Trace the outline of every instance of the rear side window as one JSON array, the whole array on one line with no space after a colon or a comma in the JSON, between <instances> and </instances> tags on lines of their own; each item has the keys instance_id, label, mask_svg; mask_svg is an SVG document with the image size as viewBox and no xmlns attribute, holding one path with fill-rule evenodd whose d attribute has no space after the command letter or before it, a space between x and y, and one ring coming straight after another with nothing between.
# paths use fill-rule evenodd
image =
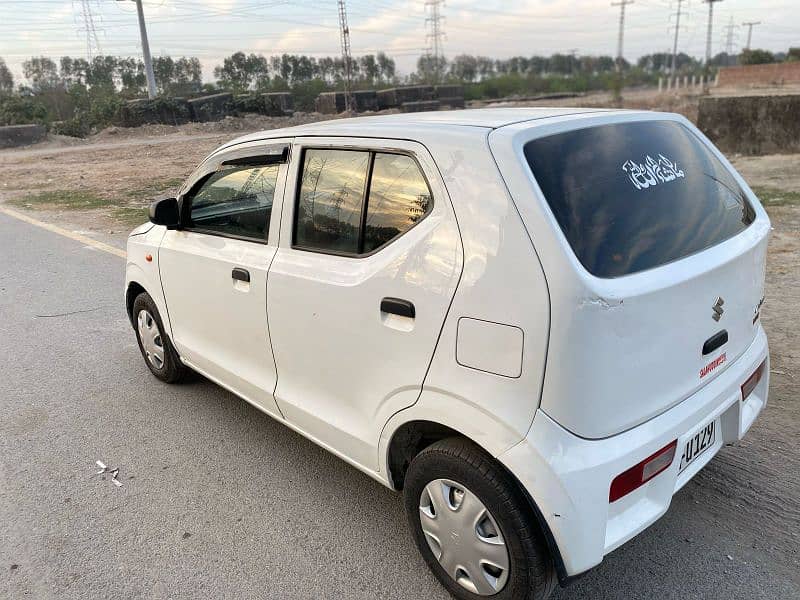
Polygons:
<instances>
[{"instance_id":1,"label":"rear side window","mask_svg":"<svg viewBox=\"0 0 800 600\"><path fill-rule=\"evenodd\" d=\"M432 207L432 199L429 187L416 161L409 155L355 150L307 149L304 153L303 167L297 203L294 245L302 249L357 256L374 252L392 241L407 231L428 214Z\"/></svg>"},{"instance_id":2,"label":"rear side window","mask_svg":"<svg viewBox=\"0 0 800 600\"><path fill-rule=\"evenodd\" d=\"M370 158L370 152L342 150L322 150L310 149L306 151L301 183L296 226L296 244L305 247L345 253L358 253L361 214Z\"/></svg>"},{"instance_id":3,"label":"rear side window","mask_svg":"<svg viewBox=\"0 0 800 600\"><path fill-rule=\"evenodd\" d=\"M363 252L370 252L384 245L407 230L427 214L431 201L430 190L416 163L411 157L404 155L379 153L375 155L366 213Z\"/></svg>"},{"instance_id":4,"label":"rear side window","mask_svg":"<svg viewBox=\"0 0 800 600\"><path fill-rule=\"evenodd\" d=\"M701 141L683 125L668 120L603 125L556 134L528 142L524 148L525 158L567 240L580 261L589 272L599 277L617 277L653 268L704 250L738 234L753 222L755 215L742 190L728 171Z\"/></svg>"},{"instance_id":5,"label":"rear side window","mask_svg":"<svg viewBox=\"0 0 800 600\"><path fill-rule=\"evenodd\" d=\"M191 198L190 217L190 228L237 237L256 239L260 241L266 240L274 197L279 164L257 167L236 167L220 170L209 176Z\"/></svg>"}]
</instances>

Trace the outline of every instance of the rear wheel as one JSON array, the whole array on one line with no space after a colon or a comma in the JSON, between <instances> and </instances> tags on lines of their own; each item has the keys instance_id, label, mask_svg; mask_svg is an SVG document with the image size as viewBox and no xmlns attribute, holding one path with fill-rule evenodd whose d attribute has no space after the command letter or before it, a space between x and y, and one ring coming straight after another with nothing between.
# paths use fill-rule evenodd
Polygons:
<instances>
[{"instance_id":1,"label":"rear wheel","mask_svg":"<svg viewBox=\"0 0 800 600\"><path fill-rule=\"evenodd\" d=\"M490 596L499 600L514 599L540 600L550 595L556 580L551 558L529 505L508 473L491 456L464 438L450 438L435 443L418 454L409 466L404 485L405 506L418 548L435 575L454 597L465 600L473 600Z\"/></svg>"},{"instance_id":2,"label":"rear wheel","mask_svg":"<svg viewBox=\"0 0 800 600\"><path fill-rule=\"evenodd\" d=\"M187 372L187 368L181 361L169 338L164 332L164 328L160 316L153 300L147 293L143 292L134 299L132 313L139 347L146 364L152 373L161 380L168 383L176 383L182 380Z\"/></svg>"}]
</instances>

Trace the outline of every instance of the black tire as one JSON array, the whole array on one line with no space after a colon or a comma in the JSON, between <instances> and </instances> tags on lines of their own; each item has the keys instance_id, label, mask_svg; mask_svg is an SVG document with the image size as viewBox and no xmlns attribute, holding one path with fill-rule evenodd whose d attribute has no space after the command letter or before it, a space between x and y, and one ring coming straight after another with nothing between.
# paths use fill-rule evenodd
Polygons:
<instances>
[{"instance_id":1,"label":"black tire","mask_svg":"<svg viewBox=\"0 0 800 600\"><path fill-rule=\"evenodd\" d=\"M167 383L179 383L186 375L188 368L181 362L178 354L166 333L159 313L153 300L147 292L142 292L135 298L132 309L132 320L139 348L146 365L157 378ZM140 335L138 324L138 316L143 309L147 311L152 317L157 328L163 348L163 364L157 366L148 357Z\"/></svg>"},{"instance_id":2,"label":"black tire","mask_svg":"<svg viewBox=\"0 0 800 600\"><path fill-rule=\"evenodd\" d=\"M439 441L424 449L411 461L404 483L404 502L416 545L432 571L447 590L456 598L463 600L482 600L486 598L497 600L543 600L551 594L557 581L553 562L533 511L517 484L499 463L478 446L464 438L450 438ZM489 596L476 595L458 583L440 564L425 538L420 519L420 499L426 485L437 479L445 479L462 484L476 496L489 511L499 527L507 546L510 568L505 586L496 594Z\"/></svg>"}]
</instances>

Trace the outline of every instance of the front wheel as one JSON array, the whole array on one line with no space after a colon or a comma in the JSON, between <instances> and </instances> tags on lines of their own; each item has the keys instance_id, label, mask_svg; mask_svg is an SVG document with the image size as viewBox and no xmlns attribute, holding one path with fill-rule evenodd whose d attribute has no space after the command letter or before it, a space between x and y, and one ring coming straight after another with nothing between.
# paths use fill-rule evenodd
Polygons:
<instances>
[{"instance_id":1,"label":"front wheel","mask_svg":"<svg viewBox=\"0 0 800 600\"><path fill-rule=\"evenodd\" d=\"M455 598L469 600L491 596L499 600L523 599L542 600L551 594L556 580L551 558L529 505L511 477L492 457L466 439L451 438L437 442L420 452L409 465L404 487L404 500L413 535L419 550L435 575Z\"/></svg>"},{"instance_id":2,"label":"front wheel","mask_svg":"<svg viewBox=\"0 0 800 600\"><path fill-rule=\"evenodd\" d=\"M160 316L153 300L147 293L143 292L136 297L133 304L132 314L139 347L146 364L152 373L159 379L168 383L177 383L183 379L187 371L187 367L181 362L177 352L166 334Z\"/></svg>"}]
</instances>

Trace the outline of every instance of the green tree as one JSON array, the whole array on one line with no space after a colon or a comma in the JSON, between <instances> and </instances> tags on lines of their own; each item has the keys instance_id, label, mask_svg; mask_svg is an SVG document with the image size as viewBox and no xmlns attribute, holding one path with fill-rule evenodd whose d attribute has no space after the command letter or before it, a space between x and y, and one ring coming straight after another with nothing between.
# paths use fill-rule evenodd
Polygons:
<instances>
[{"instance_id":1,"label":"green tree","mask_svg":"<svg viewBox=\"0 0 800 600\"><path fill-rule=\"evenodd\" d=\"M476 81L478 77L478 62L475 56L463 54L454 57L450 65L449 74L457 80L469 83Z\"/></svg>"},{"instance_id":2,"label":"green tree","mask_svg":"<svg viewBox=\"0 0 800 600\"><path fill-rule=\"evenodd\" d=\"M14 83L13 75L2 57L0 57L0 95L9 94L13 91Z\"/></svg>"},{"instance_id":3,"label":"green tree","mask_svg":"<svg viewBox=\"0 0 800 600\"><path fill-rule=\"evenodd\" d=\"M417 64L417 75L421 81L429 83L440 82L447 70L447 60L443 57L437 57L431 54L426 54L419 57Z\"/></svg>"},{"instance_id":4,"label":"green tree","mask_svg":"<svg viewBox=\"0 0 800 600\"><path fill-rule=\"evenodd\" d=\"M23 62L23 74L31 83L31 88L34 93L39 93L44 91L51 90L58 86L61 81L56 63L51 59L47 57L33 57Z\"/></svg>"},{"instance_id":5,"label":"green tree","mask_svg":"<svg viewBox=\"0 0 800 600\"><path fill-rule=\"evenodd\" d=\"M222 86L239 93L249 90L253 85L269 80L269 63L263 56L254 54L246 55L242 52L237 52L223 60L223 65L215 67L214 74Z\"/></svg>"},{"instance_id":6,"label":"green tree","mask_svg":"<svg viewBox=\"0 0 800 600\"><path fill-rule=\"evenodd\" d=\"M776 62L775 56L769 51L761 49L744 49L738 59L739 64L745 65L766 64Z\"/></svg>"},{"instance_id":7,"label":"green tree","mask_svg":"<svg viewBox=\"0 0 800 600\"><path fill-rule=\"evenodd\" d=\"M118 58L114 56L109 56L95 56L89 64L86 70L86 85L92 88L104 88L110 91L116 89L116 83L115 79L118 69Z\"/></svg>"},{"instance_id":8,"label":"green tree","mask_svg":"<svg viewBox=\"0 0 800 600\"><path fill-rule=\"evenodd\" d=\"M131 96L135 96L142 93L146 85L146 76L143 62L136 58L129 57L125 58L120 58L117 63L117 77L121 84L121 90L124 95Z\"/></svg>"},{"instance_id":9,"label":"green tree","mask_svg":"<svg viewBox=\"0 0 800 600\"><path fill-rule=\"evenodd\" d=\"M395 79L396 73L396 68L395 61L382 52L378 52L376 56L377 66L378 64L379 75L382 82L389 83Z\"/></svg>"}]
</instances>

